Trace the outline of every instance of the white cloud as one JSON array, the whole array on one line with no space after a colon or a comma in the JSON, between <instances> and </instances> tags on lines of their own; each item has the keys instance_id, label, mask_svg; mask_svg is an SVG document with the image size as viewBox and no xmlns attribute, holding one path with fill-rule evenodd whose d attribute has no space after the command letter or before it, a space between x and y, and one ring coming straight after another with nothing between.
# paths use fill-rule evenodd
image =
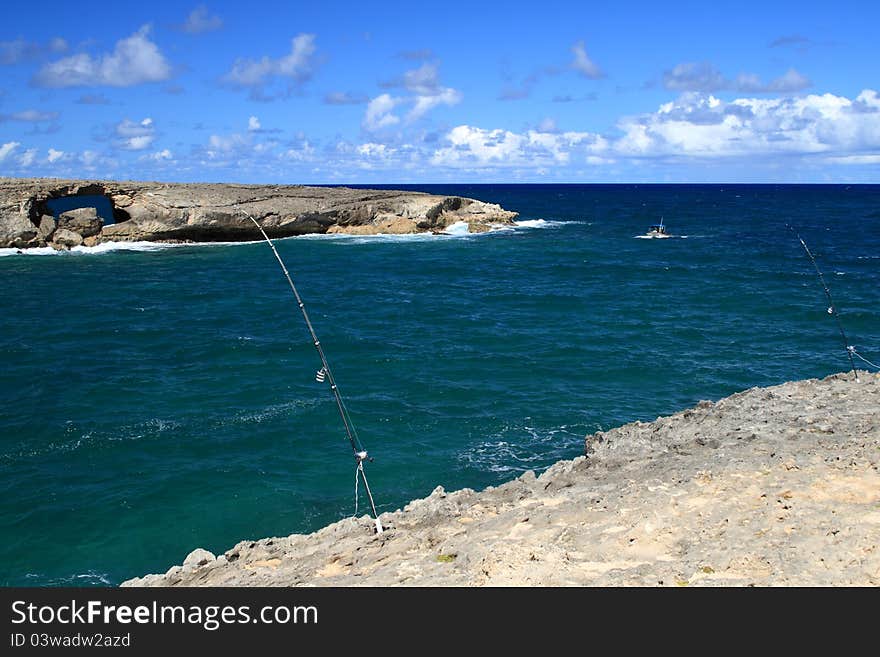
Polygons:
<instances>
[{"instance_id":1,"label":"white cloud","mask_svg":"<svg viewBox=\"0 0 880 657\"><path fill-rule=\"evenodd\" d=\"M393 155L396 151L396 149L380 143L369 142L361 144L357 147L356 152L360 155L372 158L386 159Z\"/></svg>"},{"instance_id":2,"label":"white cloud","mask_svg":"<svg viewBox=\"0 0 880 657\"><path fill-rule=\"evenodd\" d=\"M2 162L21 144L18 142L8 142L0 145L0 162Z\"/></svg>"},{"instance_id":3,"label":"white cloud","mask_svg":"<svg viewBox=\"0 0 880 657\"><path fill-rule=\"evenodd\" d=\"M253 150L251 137L235 133L228 135L220 135L212 134L209 138L207 147L205 151L208 158L213 159L224 158L231 155Z\"/></svg>"},{"instance_id":4,"label":"white cloud","mask_svg":"<svg viewBox=\"0 0 880 657\"><path fill-rule=\"evenodd\" d=\"M287 160L298 161L307 161L311 159L314 154L314 149L308 141L303 141L301 145L297 148L290 148L283 152L282 157Z\"/></svg>"},{"instance_id":5,"label":"white cloud","mask_svg":"<svg viewBox=\"0 0 880 657\"><path fill-rule=\"evenodd\" d=\"M261 130L261 122L257 116L250 116L248 122L248 131L257 131Z\"/></svg>"},{"instance_id":6,"label":"white cloud","mask_svg":"<svg viewBox=\"0 0 880 657\"><path fill-rule=\"evenodd\" d=\"M571 49L574 56L571 66L584 76L590 79L596 79L604 77L604 73L590 58L587 54L585 49L585 45L583 41L578 41Z\"/></svg>"},{"instance_id":7,"label":"white cloud","mask_svg":"<svg viewBox=\"0 0 880 657\"><path fill-rule=\"evenodd\" d=\"M872 154L880 149L880 102L874 90L864 90L854 102L845 97L828 94L776 99L740 98L729 102L699 94L686 94L674 102L663 104L656 112L622 119L618 126L624 135L614 143L614 150L620 154L641 157L669 156L718 157L789 153L799 154L828 153Z\"/></svg>"},{"instance_id":8,"label":"white cloud","mask_svg":"<svg viewBox=\"0 0 880 657\"><path fill-rule=\"evenodd\" d=\"M431 159L434 165L449 167L465 167L484 166L506 167L521 166L532 167L569 164L574 156L584 160L590 155L606 152L609 143L601 136L584 132L551 133L532 130L522 133L499 129L489 130L461 124L444 136L449 145L436 150Z\"/></svg>"},{"instance_id":9,"label":"white cloud","mask_svg":"<svg viewBox=\"0 0 880 657\"><path fill-rule=\"evenodd\" d=\"M618 124L619 134L613 138L586 132L558 132L552 123L542 123L539 129L521 132L464 125L456 126L444 136L444 144L430 155L430 162L437 167L483 169L520 168L531 171L582 164L600 166L627 160L632 164L650 159L704 162L710 160L738 158L748 162L777 161L770 156L816 157L818 162L846 165L872 165L880 163L880 94L873 90L864 90L854 99L828 94L799 97L766 98L744 97L727 102L711 95L687 92L674 101L663 104L654 112L623 118Z\"/></svg>"},{"instance_id":10,"label":"white cloud","mask_svg":"<svg viewBox=\"0 0 880 657\"><path fill-rule=\"evenodd\" d=\"M374 131L399 123L400 120L398 116L392 114L392 110L401 102L401 99L392 97L388 94L383 94L369 101L362 124L364 128L370 131Z\"/></svg>"},{"instance_id":11,"label":"white cloud","mask_svg":"<svg viewBox=\"0 0 880 657\"><path fill-rule=\"evenodd\" d=\"M223 25L222 19L215 15L211 15L205 5L200 5L190 12L185 23L181 26L184 31L193 34L197 34L216 30L220 29Z\"/></svg>"},{"instance_id":12,"label":"white cloud","mask_svg":"<svg viewBox=\"0 0 880 657\"><path fill-rule=\"evenodd\" d=\"M436 64L424 63L419 68L406 71L401 78L383 84L388 87L401 87L410 93L410 96L393 97L388 94L383 94L371 100L368 105L362 125L366 129L372 131L393 125L401 120L390 111L399 104L408 104L412 105L404 118L408 124L420 119L434 108L443 105L452 106L462 101L462 94L458 90L440 85Z\"/></svg>"},{"instance_id":13,"label":"white cloud","mask_svg":"<svg viewBox=\"0 0 880 657\"><path fill-rule=\"evenodd\" d=\"M287 78L291 84L299 84L311 78L313 64L312 58L316 50L315 35L302 33L291 39L291 52L277 60L264 56L260 60L246 59L237 59L228 73L223 77L223 81L231 86L239 88L250 88L253 96L262 98L262 88L276 77Z\"/></svg>"},{"instance_id":14,"label":"white cloud","mask_svg":"<svg viewBox=\"0 0 880 657\"><path fill-rule=\"evenodd\" d=\"M117 138L117 146L122 149L135 151L138 150L143 150L151 146L156 137L153 119L148 117L139 122L135 122L128 119L125 119L116 126L115 131Z\"/></svg>"},{"instance_id":15,"label":"white cloud","mask_svg":"<svg viewBox=\"0 0 880 657\"><path fill-rule=\"evenodd\" d=\"M88 54L82 53L52 62L43 67L35 78L36 82L47 87L101 86L127 87L147 82L155 82L167 79L171 76L171 67L155 43L149 39L150 25L145 25L132 35L117 42L113 52L93 57Z\"/></svg>"},{"instance_id":16,"label":"white cloud","mask_svg":"<svg viewBox=\"0 0 880 657\"><path fill-rule=\"evenodd\" d=\"M53 148L49 148L47 154L47 161L50 163L54 163L61 159L65 156L65 151L57 150Z\"/></svg>"},{"instance_id":17,"label":"white cloud","mask_svg":"<svg viewBox=\"0 0 880 657\"><path fill-rule=\"evenodd\" d=\"M458 104L462 98L462 94L457 90L450 88L444 88L432 95L420 95L416 97L415 102L412 108L407 114L407 121L411 122L417 120L423 116L433 108L442 105L446 105L450 106Z\"/></svg>"},{"instance_id":18,"label":"white cloud","mask_svg":"<svg viewBox=\"0 0 880 657\"><path fill-rule=\"evenodd\" d=\"M545 117L539 124L537 130L540 132L545 132L552 133L557 131L557 125L555 120L551 117Z\"/></svg>"},{"instance_id":19,"label":"white cloud","mask_svg":"<svg viewBox=\"0 0 880 657\"><path fill-rule=\"evenodd\" d=\"M161 162L168 161L173 159L173 153L168 149L165 149L143 156L143 159L151 160L157 162Z\"/></svg>"},{"instance_id":20,"label":"white cloud","mask_svg":"<svg viewBox=\"0 0 880 657\"><path fill-rule=\"evenodd\" d=\"M20 156L19 160L19 164L23 167L29 167L35 162L38 152L36 148L32 148L27 150Z\"/></svg>"},{"instance_id":21,"label":"white cloud","mask_svg":"<svg viewBox=\"0 0 880 657\"><path fill-rule=\"evenodd\" d=\"M91 168L95 166L101 159L99 154L95 151L90 150L86 150L81 154L80 159L87 168Z\"/></svg>"}]
</instances>

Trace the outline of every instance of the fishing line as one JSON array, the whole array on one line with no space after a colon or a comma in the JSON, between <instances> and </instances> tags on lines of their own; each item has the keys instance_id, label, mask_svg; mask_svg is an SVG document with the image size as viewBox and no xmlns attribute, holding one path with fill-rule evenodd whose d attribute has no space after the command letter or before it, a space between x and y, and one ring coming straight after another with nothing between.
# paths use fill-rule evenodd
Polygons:
<instances>
[{"instance_id":1,"label":"fishing line","mask_svg":"<svg viewBox=\"0 0 880 657\"><path fill-rule=\"evenodd\" d=\"M275 246L262 227L250 214L245 215L254 223L271 249L294 295L322 364L322 368L316 372L316 382L327 382L333 395L356 461L356 479L359 473L361 479L372 510L377 533L382 533L383 529L376 508L363 465L364 461L369 461L373 460L363 448L337 385L326 357L295 284Z\"/></svg>"},{"instance_id":2,"label":"fishing line","mask_svg":"<svg viewBox=\"0 0 880 657\"><path fill-rule=\"evenodd\" d=\"M853 357L855 351L855 347L850 345L830 292L823 275L817 263L815 258L806 244L797 231L790 225L786 224L789 229L794 233L813 265L821 284L829 304L827 312L834 316L838 328L843 341L844 347L850 362L855 379L858 383L859 379Z\"/></svg>"}]
</instances>

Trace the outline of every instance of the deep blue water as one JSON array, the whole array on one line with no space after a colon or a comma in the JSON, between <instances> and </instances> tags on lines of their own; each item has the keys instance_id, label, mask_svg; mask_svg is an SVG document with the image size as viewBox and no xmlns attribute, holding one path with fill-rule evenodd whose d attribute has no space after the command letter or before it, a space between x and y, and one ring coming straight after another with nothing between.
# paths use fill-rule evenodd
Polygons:
<instances>
[{"instance_id":1,"label":"deep blue water","mask_svg":"<svg viewBox=\"0 0 880 657\"><path fill-rule=\"evenodd\" d=\"M51 199L47 200L47 205L52 212L56 216L70 210L85 207L95 207L97 216L103 219L104 226L115 223L113 215L112 206L109 199L105 196L101 195L83 195L79 196L70 196Z\"/></svg>"},{"instance_id":2,"label":"deep blue water","mask_svg":"<svg viewBox=\"0 0 880 657\"><path fill-rule=\"evenodd\" d=\"M874 363L880 359L880 186L601 186L437 185L412 188L477 197L520 212L522 220L544 219L547 223L479 236L394 238L318 237L288 239L277 243L306 303L362 439L376 459L368 469L380 510L394 510L437 486L481 488L581 453L584 434L637 419L646 420L743 389L846 370L849 363L811 263L784 224L795 223L824 271L851 342ZM163 572L197 546L222 552L241 539L312 531L353 512L354 467L332 398L313 378L319 363L286 283L265 243L79 253L0 256L0 349L0 585L112 584L148 572ZM661 216L677 240L634 240Z\"/></svg>"}]
</instances>

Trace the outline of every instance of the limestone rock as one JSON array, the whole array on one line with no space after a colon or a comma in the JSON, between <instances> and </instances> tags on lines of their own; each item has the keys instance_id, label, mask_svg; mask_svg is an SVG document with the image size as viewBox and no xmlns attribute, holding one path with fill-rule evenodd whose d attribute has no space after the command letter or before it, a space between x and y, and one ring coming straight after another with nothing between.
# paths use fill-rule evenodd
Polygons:
<instances>
[{"instance_id":1,"label":"limestone rock","mask_svg":"<svg viewBox=\"0 0 880 657\"><path fill-rule=\"evenodd\" d=\"M341 232L358 234L432 232L442 232L447 226L460 221L468 222L471 232L482 232L500 224L510 224L517 215L496 205L462 197L436 195L414 192L286 185L176 184L137 182L0 178L0 247L16 246L25 247L37 236L48 241L52 235L50 223L43 226L44 216L51 214L47 202L52 199L72 196L103 195L113 207L113 223L102 226L92 207L66 212L59 217L57 228L72 231L84 238L98 236L100 241L238 241L260 239L260 234L249 217L254 217L272 238L316 233Z\"/></svg>"},{"instance_id":2,"label":"limestone rock","mask_svg":"<svg viewBox=\"0 0 880 657\"><path fill-rule=\"evenodd\" d=\"M77 233L84 238L95 236L100 232L103 225L103 220L98 216L94 207L84 207L77 209L68 211L59 215L58 220L58 229L65 229Z\"/></svg>"},{"instance_id":3,"label":"limestone rock","mask_svg":"<svg viewBox=\"0 0 880 657\"><path fill-rule=\"evenodd\" d=\"M26 218L19 215L5 216L0 215L3 218L0 221L0 247L6 247L25 248L30 240L37 236L37 230L35 225Z\"/></svg>"},{"instance_id":4,"label":"limestone rock","mask_svg":"<svg viewBox=\"0 0 880 657\"><path fill-rule=\"evenodd\" d=\"M215 555L207 550L200 548L198 548L189 553L189 555L184 560L183 564L184 568L190 567L191 568L201 566L215 560Z\"/></svg>"},{"instance_id":5,"label":"limestone rock","mask_svg":"<svg viewBox=\"0 0 880 657\"><path fill-rule=\"evenodd\" d=\"M39 236L44 240L49 240L51 236L57 228L57 223L54 217L50 215L42 215L38 227Z\"/></svg>"},{"instance_id":6,"label":"limestone rock","mask_svg":"<svg viewBox=\"0 0 880 657\"><path fill-rule=\"evenodd\" d=\"M65 228L60 228L53 234L53 243L63 248L71 248L82 245L83 240L82 236L78 233Z\"/></svg>"}]
</instances>

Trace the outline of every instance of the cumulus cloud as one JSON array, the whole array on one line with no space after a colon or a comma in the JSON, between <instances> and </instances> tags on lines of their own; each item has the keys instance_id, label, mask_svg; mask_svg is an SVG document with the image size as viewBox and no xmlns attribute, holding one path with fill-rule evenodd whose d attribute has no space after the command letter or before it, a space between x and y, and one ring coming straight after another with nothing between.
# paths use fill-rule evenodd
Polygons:
<instances>
[{"instance_id":1,"label":"cumulus cloud","mask_svg":"<svg viewBox=\"0 0 880 657\"><path fill-rule=\"evenodd\" d=\"M673 69L664 72L662 78L663 85L667 90L685 92L697 92L712 93L724 90L731 90L742 93L791 93L803 90L812 86L812 82L793 68L781 76L766 83L761 81L759 76L749 73L741 73L733 80L727 79L718 69L707 62L677 64Z\"/></svg>"},{"instance_id":2,"label":"cumulus cloud","mask_svg":"<svg viewBox=\"0 0 880 657\"><path fill-rule=\"evenodd\" d=\"M20 142L16 142L8 142L0 145L0 162L5 161L8 156L13 153L18 146L20 146Z\"/></svg>"},{"instance_id":3,"label":"cumulus cloud","mask_svg":"<svg viewBox=\"0 0 880 657\"><path fill-rule=\"evenodd\" d=\"M36 160L38 151L36 148L32 148L25 151L19 158L19 164L23 167L30 167Z\"/></svg>"},{"instance_id":4,"label":"cumulus cloud","mask_svg":"<svg viewBox=\"0 0 880 657\"><path fill-rule=\"evenodd\" d=\"M128 119L125 119L116 126L115 131L117 138L117 146L124 150L139 151L150 147L155 139L155 128L153 120L148 117L139 122L135 122Z\"/></svg>"},{"instance_id":5,"label":"cumulus cloud","mask_svg":"<svg viewBox=\"0 0 880 657\"><path fill-rule=\"evenodd\" d=\"M0 65L11 65L21 62L40 58L47 55L57 54L67 51L68 45L64 39L56 37L45 43L30 42L23 39L0 42Z\"/></svg>"},{"instance_id":6,"label":"cumulus cloud","mask_svg":"<svg viewBox=\"0 0 880 657\"><path fill-rule=\"evenodd\" d=\"M374 131L396 124L400 122L400 118L392 113L393 109L401 102L401 99L393 97L386 93L379 96L371 100L368 104L362 124L365 130Z\"/></svg>"},{"instance_id":7,"label":"cumulus cloud","mask_svg":"<svg viewBox=\"0 0 880 657\"><path fill-rule=\"evenodd\" d=\"M314 54L317 48L315 44L316 35L302 33L291 39L291 51L286 55L274 60L266 55L259 59L237 59L230 70L221 80L231 87L249 89L254 99L268 100L273 97L264 93L264 88L275 79L286 79L288 83L288 90L307 81L312 75L314 63Z\"/></svg>"},{"instance_id":8,"label":"cumulus cloud","mask_svg":"<svg viewBox=\"0 0 880 657\"><path fill-rule=\"evenodd\" d=\"M261 122L257 116L250 116L248 122L248 130L254 132L252 131L257 131L261 130Z\"/></svg>"},{"instance_id":9,"label":"cumulus cloud","mask_svg":"<svg viewBox=\"0 0 880 657\"><path fill-rule=\"evenodd\" d=\"M167 162L173 160L173 153L168 149L163 149L163 150L142 156L142 160L157 162Z\"/></svg>"},{"instance_id":10,"label":"cumulus cloud","mask_svg":"<svg viewBox=\"0 0 880 657\"><path fill-rule=\"evenodd\" d=\"M83 53L70 56L45 65L35 77L35 83L48 87L103 86L126 87L149 82L158 82L169 78L171 74L171 66L154 42L149 39L150 25L145 25L132 35L117 42L112 53L95 56Z\"/></svg>"},{"instance_id":11,"label":"cumulus cloud","mask_svg":"<svg viewBox=\"0 0 880 657\"><path fill-rule=\"evenodd\" d=\"M221 18L216 15L211 15L207 7L203 3L191 11L181 28L184 31L191 34L198 34L218 30L223 26L223 22Z\"/></svg>"},{"instance_id":12,"label":"cumulus cloud","mask_svg":"<svg viewBox=\"0 0 880 657\"><path fill-rule=\"evenodd\" d=\"M866 89L853 99L831 94L773 98L742 97L726 102L710 94L689 92L649 113L623 118L618 125L618 134L612 137L586 132L560 132L551 121L542 122L537 129L521 132L464 125L455 127L444 136L443 145L432 153L430 160L434 166L453 168L525 168L532 170L582 164L599 165L622 161L635 162L649 159L706 161L711 159L754 158L783 155L810 158L836 164L870 165L880 161L880 93Z\"/></svg>"},{"instance_id":13,"label":"cumulus cloud","mask_svg":"<svg viewBox=\"0 0 880 657\"><path fill-rule=\"evenodd\" d=\"M441 105L453 106L462 100L462 93L453 88L442 86L439 81L437 66L431 63L424 63L419 68L406 71L400 78L384 83L384 87L400 87L410 94L402 97L393 97L386 93L371 100L368 105L362 125L366 129L372 131L380 129L399 123L400 118L390 112L398 105L405 104L412 105L404 118L408 124L423 118L430 110Z\"/></svg>"},{"instance_id":14,"label":"cumulus cloud","mask_svg":"<svg viewBox=\"0 0 880 657\"><path fill-rule=\"evenodd\" d=\"M65 157L66 153L64 151L53 149L55 148L49 148L47 152L47 160L49 163L53 163L57 162Z\"/></svg>"},{"instance_id":15,"label":"cumulus cloud","mask_svg":"<svg viewBox=\"0 0 880 657\"><path fill-rule=\"evenodd\" d=\"M416 96L414 105L406 116L407 121L416 121L422 117L435 107L442 105L452 106L458 104L462 98L462 94L457 90L450 88L444 88L433 94Z\"/></svg>"},{"instance_id":16,"label":"cumulus cloud","mask_svg":"<svg viewBox=\"0 0 880 657\"><path fill-rule=\"evenodd\" d=\"M488 130L468 125L461 125L452 129L444 138L448 145L436 150L431 159L433 165L445 167L519 167L524 166L533 167L566 164L579 154L585 162L587 156L604 153L608 148L608 142L601 136L585 132L574 132L552 133L535 130L519 133L501 129Z\"/></svg>"},{"instance_id":17,"label":"cumulus cloud","mask_svg":"<svg viewBox=\"0 0 880 657\"><path fill-rule=\"evenodd\" d=\"M598 79L605 76L604 72L597 66L587 54L585 49L585 45L583 41L578 41L571 49L574 56L571 66L582 75L590 79Z\"/></svg>"},{"instance_id":18,"label":"cumulus cloud","mask_svg":"<svg viewBox=\"0 0 880 657\"><path fill-rule=\"evenodd\" d=\"M865 90L854 100L828 93L795 98L741 98L725 102L711 95L687 94L675 101L661 105L656 112L623 119L618 126L623 134L612 146L618 154L638 157L683 156L704 158L772 154L872 154L880 150L880 98L875 90Z\"/></svg>"}]
</instances>

